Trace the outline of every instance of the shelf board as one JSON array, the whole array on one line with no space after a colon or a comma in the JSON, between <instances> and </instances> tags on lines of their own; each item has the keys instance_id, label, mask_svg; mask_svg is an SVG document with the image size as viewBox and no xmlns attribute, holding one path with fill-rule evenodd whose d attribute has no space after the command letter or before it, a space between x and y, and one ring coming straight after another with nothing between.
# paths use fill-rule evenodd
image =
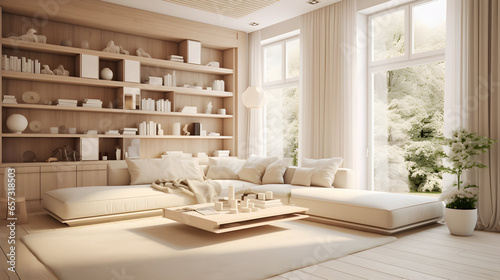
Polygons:
<instances>
[{"instance_id":1,"label":"shelf board","mask_svg":"<svg viewBox=\"0 0 500 280\"><path fill-rule=\"evenodd\" d=\"M185 117L212 118L233 118L232 115L206 114L189 114L178 112L159 112L155 111L133 110L102 108L78 107L57 106L53 105L29 104L9 104L5 103L7 104L2 104L3 109L4 108L31 109L36 110L49 110L60 111L83 112L110 113L124 114L134 114L149 115L162 116Z\"/></svg>"},{"instance_id":2,"label":"shelf board","mask_svg":"<svg viewBox=\"0 0 500 280\"><path fill-rule=\"evenodd\" d=\"M187 136L165 135L160 136L146 135L111 135L99 134L95 135L89 134L64 134L28 133L17 134L15 133L3 133L2 136L4 138L83 138L121 138L147 139L195 139L212 140L216 140L233 139L233 136Z\"/></svg>"},{"instance_id":3,"label":"shelf board","mask_svg":"<svg viewBox=\"0 0 500 280\"><path fill-rule=\"evenodd\" d=\"M111 81L67 76L63 76L40 74L36 74L23 72L7 71L2 71L2 77L8 79L32 81L54 83L61 83L65 84L86 86L107 87L116 88L127 87L131 87L149 91L166 92L174 92L182 94L213 97L233 97L233 92L211 91L179 87L156 86L152 85L117 81Z\"/></svg>"},{"instance_id":4,"label":"shelf board","mask_svg":"<svg viewBox=\"0 0 500 280\"><path fill-rule=\"evenodd\" d=\"M209 66L184 63L151 58L140 57L131 55L125 55L92 50L48 44L35 43L5 38L2 38L2 45L7 48L55 54L75 56L81 54L85 54L97 56L101 59L105 60L118 61L124 59L139 61L142 65L177 70L209 74L226 75L235 73L232 69L211 67Z\"/></svg>"}]
</instances>

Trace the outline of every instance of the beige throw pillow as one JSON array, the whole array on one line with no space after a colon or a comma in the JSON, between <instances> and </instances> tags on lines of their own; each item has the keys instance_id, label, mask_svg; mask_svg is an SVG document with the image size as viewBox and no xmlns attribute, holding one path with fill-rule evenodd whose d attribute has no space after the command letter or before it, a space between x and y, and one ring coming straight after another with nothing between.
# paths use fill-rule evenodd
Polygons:
<instances>
[{"instance_id":1,"label":"beige throw pillow","mask_svg":"<svg viewBox=\"0 0 500 280\"><path fill-rule=\"evenodd\" d=\"M165 179L170 180L175 179L172 170L173 164L171 159L167 158L168 159L137 159L133 160L129 159L126 160L131 179L130 185L145 184L150 184L158 179Z\"/></svg>"},{"instance_id":2,"label":"beige throw pillow","mask_svg":"<svg viewBox=\"0 0 500 280\"><path fill-rule=\"evenodd\" d=\"M268 165L262 178L262 184L283 184L284 182L284 174L286 171L288 167L292 165L293 159L291 158L283 158L285 159L280 159Z\"/></svg>"},{"instance_id":3,"label":"beige throw pillow","mask_svg":"<svg viewBox=\"0 0 500 280\"><path fill-rule=\"evenodd\" d=\"M278 157L262 157L251 155L238 173L239 179L257 184L262 184L262 177L268 165L278 160Z\"/></svg>"},{"instance_id":4,"label":"beige throw pillow","mask_svg":"<svg viewBox=\"0 0 500 280\"><path fill-rule=\"evenodd\" d=\"M201 170L198 161L193 158L186 158L178 157L176 158L172 158L174 165L172 168L173 177L176 179L186 179L204 181L204 175Z\"/></svg>"},{"instance_id":5,"label":"beige throw pillow","mask_svg":"<svg viewBox=\"0 0 500 280\"><path fill-rule=\"evenodd\" d=\"M209 158L209 167L206 176L207 178L216 180L217 179L231 179L235 180L239 179L237 174L242 167L246 161L235 158L227 158L221 157L223 158Z\"/></svg>"},{"instance_id":6,"label":"beige throw pillow","mask_svg":"<svg viewBox=\"0 0 500 280\"><path fill-rule=\"evenodd\" d=\"M332 187L333 181L338 168L342 164L343 159L339 157L323 159L308 159L306 158L302 160L302 167L310 168L314 168L314 172L311 179L311 185L314 186L328 187Z\"/></svg>"},{"instance_id":7,"label":"beige throw pillow","mask_svg":"<svg viewBox=\"0 0 500 280\"><path fill-rule=\"evenodd\" d=\"M295 171L294 175L292 179L291 184L293 185L310 186L311 184L311 179L313 175L314 171L314 168L296 168Z\"/></svg>"}]
</instances>

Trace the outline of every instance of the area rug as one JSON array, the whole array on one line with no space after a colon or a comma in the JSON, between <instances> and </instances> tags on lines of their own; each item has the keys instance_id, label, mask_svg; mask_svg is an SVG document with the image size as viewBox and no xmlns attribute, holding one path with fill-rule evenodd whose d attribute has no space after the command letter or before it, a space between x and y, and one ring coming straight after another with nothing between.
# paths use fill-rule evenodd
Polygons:
<instances>
[{"instance_id":1,"label":"area rug","mask_svg":"<svg viewBox=\"0 0 500 280\"><path fill-rule=\"evenodd\" d=\"M289 271L344 256L394 241L397 238L367 233L304 221L283 222L270 226L265 226L220 234L211 233L162 218L153 218L76 228L72 228L27 235L21 239L37 257L62 280L97 279L132 280L136 279L215 280L263 279Z\"/></svg>"}]
</instances>

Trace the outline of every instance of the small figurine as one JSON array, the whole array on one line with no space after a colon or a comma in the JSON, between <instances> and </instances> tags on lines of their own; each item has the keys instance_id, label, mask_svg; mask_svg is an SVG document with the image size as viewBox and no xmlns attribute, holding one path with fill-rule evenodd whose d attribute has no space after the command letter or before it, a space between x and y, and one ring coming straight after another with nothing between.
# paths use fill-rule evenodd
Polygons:
<instances>
[{"instance_id":1,"label":"small figurine","mask_svg":"<svg viewBox=\"0 0 500 280\"><path fill-rule=\"evenodd\" d=\"M110 40L112 41L109 41L106 48L101 51L105 52L116 53L120 53L120 48L119 46L115 46L114 41Z\"/></svg>"},{"instance_id":2,"label":"small figurine","mask_svg":"<svg viewBox=\"0 0 500 280\"><path fill-rule=\"evenodd\" d=\"M120 52L120 53L125 55L129 55L129 51L125 50L124 50L122 46L119 46Z\"/></svg>"},{"instance_id":3,"label":"small figurine","mask_svg":"<svg viewBox=\"0 0 500 280\"><path fill-rule=\"evenodd\" d=\"M188 130L188 124L186 124L183 128L184 135L189 136L190 134L190 132Z\"/></svg>"},{"instance_id":4,"label":"small figurine","mask_svg":"<svg viewBox=\"0 0 500 280\"><path fill-rule=\"evenodd\" d=\"M136 55L140 57L144 57L151 58L151 55L146 52L141 48L138 48L136 51Z\"/></svg>"},{"instance_id":5,"label":"small figurine","mask_svg":"<svg viewBox=\"0 0 500 280\"><path fill-rule=\"evenodd\" d=\"M44 43L45 45L46 41L46 36L42 35L36 35L34 34L38 31L34 30L36 29L30 28L25 35L15 36L11 36L8 38L12 39L30 42Z\"/></svg>"},{"instance_id":6,"label":"small figurine","mask_svg":"<svg viewBox=\"0 0 500 280\"><path fill-rule=\"evenodd\" d=\"M54 75L53 71L51 70L50 69L48 65L43 65L43 69L39 72L42 74Z\"/></svg>"},{"instance_id":7,"label":"small figurine","mask_svg":"<svg viewBox=\"0 0 500 280\"><path fill-rule=\"evenodd\" d=\"M64 66L63 65L59 65L56 69L53 70L53 74L56 75L65 76L69 76L69 71L64 69Z\"/></svg>"},{"instance_id":8,"label":"small figurine","mask_svg":"<svg viewBox=\"0 0 500 280\"><path fill-rule=\"evenodd\" d=\"M207 105L206 114L210 114L212 113L212 109L213 107L212 102L209 102Z\"/></svg>"}]
</instances>

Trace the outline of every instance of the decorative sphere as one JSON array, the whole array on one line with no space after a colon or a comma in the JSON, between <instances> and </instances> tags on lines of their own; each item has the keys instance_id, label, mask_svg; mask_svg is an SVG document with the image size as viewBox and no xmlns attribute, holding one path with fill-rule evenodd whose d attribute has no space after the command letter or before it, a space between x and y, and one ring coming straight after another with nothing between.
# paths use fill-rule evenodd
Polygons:
<instances>
[{"instance_id":1,"label":"decorative sphere","mask_svg":"<svg viewBox=\"0 0 500 280\"><path fill-rule=\"evenodd\" d=\"M107 68L103 68L100 73L101 79L108 80L112 80L113 76L113 74L112 70L106 67Z\"/></svg>"},{"instance_id":2,"label":"decorative sphere","mask_svg":"<svg viewBox=\"0 0 500 280\"><path fill-rule=\"evenodd\" d=\"M27 118L20 114L12 114L7 118L6 125L9 130L17 134L19 134L27 128L28 124Z\"/></svg>"}]
</instances>

